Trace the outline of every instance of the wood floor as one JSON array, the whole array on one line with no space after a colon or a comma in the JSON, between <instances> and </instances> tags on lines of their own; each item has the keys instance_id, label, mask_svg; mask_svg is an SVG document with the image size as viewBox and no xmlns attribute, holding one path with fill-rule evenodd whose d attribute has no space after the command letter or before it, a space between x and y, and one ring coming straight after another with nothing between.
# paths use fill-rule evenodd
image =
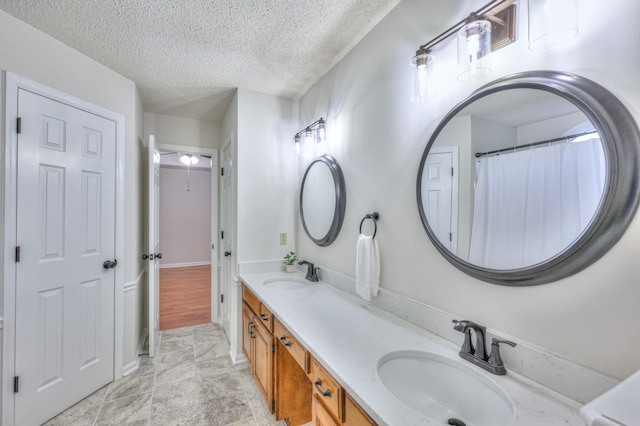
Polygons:
<instances>
[{"instance_id":1,"label":"wood floor","mask_svg":"<svg viewBox=\"0 0 640 426\"><path fill-rule=\"evenodd\" d=\"M165 330L201 324L211 322L211 270L209 265L177 268L166 268L160 269L160 330Z\"/></svg>"}]
</instances>

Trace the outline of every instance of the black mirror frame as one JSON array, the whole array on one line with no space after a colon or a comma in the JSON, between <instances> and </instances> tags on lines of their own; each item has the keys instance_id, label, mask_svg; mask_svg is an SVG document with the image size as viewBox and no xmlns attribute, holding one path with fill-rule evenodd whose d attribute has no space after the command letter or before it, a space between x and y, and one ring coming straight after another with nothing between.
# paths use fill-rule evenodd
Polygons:
<instances>
[{"instance_id":1,"label":"black mirror frame","mask_svg":"<svg viewBox=\"0 0 640 426\"><path fill-rule=\"evenodd\" d=\"M496 80L478 89L451 110L438 125L428 142L420 163L417 180L417 197L419 213L424 227L431 241L442 255L458 269L480 280L505 286L528 286L553 282L574 274L586 268L604 255L623 235L636 213L640 199L640 134L637 124L625 106L609 91L595 82L574 74L551 71L532 71L510 75ZM422 174L429 150L442 130L457 113L473 102L492 93L515 88L526 88L543 90L558 95L576 105L590 120L600 134L607 164L607 168L604 193L599 207L591 222L574 243L555 256L541 263L520 269L500 270L479 267L457 257L441 244L429 225L423 208L421 190Z\"/></svg>"},{"instance_id":2,"label":"black mirror frame","mask_svg":"<svg viewBox=\"0 0 640 426\"><path fill-rule=\"evenodd\" d=\"M346 207L346 199L345 180L341 168L335 159L329 155L322 155L311 162L306 169L301 185L299 202L300 216L305 232L312 241L319 246L325 247L333 243L339 234L344 219ZM335 208L332 223L326 235L321 238L314 238L310 233L305 222L304 217L303 198L305 181L312 166L317 162L321 162L327 165L332 175L334 181L335 195Z\"/></svg>"}]
</instances>

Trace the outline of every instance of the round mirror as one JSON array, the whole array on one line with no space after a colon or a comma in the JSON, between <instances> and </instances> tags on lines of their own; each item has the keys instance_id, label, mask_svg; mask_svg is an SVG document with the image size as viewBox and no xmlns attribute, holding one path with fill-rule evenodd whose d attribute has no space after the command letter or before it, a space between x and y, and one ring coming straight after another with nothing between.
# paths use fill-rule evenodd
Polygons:
<instances>
[{"instance_id":1,"label":"round mirror","mask_svg":"<svg viewBox=\"0 0 640 426\"><path fill-rule=\"evenodd\" d=\"M591 81L574 75L550 72L529 72L503 78L480 88L446 115L428 142L419 169L417 184L418 209L425 229L438 250L455 266L476 278L503 285L535 285L557 280L583 269L599 258L621 237L637 209L639 197L640 160L638 128L626 108L607 90Z\"/></svg>"},{"instance_id":2,"label":"round mirror","mask_svg":"<svg viewBox=\"0 0 640 426\"><path fill-rule=\"evenodd\" d=\"M306 233L313 242L320 246L330 245L337 237L341 228L345 213L346 199L344 178L339 165L333 157L325 155L314 160L308 167L304 175L301 187L300 200L300 213L303 226Z\"/></svg>"}]
</instances>

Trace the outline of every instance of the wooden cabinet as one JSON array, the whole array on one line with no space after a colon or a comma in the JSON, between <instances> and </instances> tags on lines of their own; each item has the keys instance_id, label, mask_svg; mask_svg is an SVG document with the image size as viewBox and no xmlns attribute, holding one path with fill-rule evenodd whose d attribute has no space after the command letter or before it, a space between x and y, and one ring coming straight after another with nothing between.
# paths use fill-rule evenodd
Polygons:
<instances>
[{"instance_id":1,"label":"wooden cabinet","mask_svg":"<svg viewBox=\"0 0 640 426\"><path fill-rule=\"evenodd\" d=\"M340 426L340 423L337 423L334 419L327 411L324 407L322 403L318 399L318 397L314 395L313 399L312 408L313 411L312 416L312 426Z\"/></svg>"},{"instance_id":2,"label":"wooden cabinet","mask_svg":"<svg viewBox=\"0 0 640 426\"><path fill-rule=\"evenodd\" d=\"M267 328L269 332L273 332L273 325L272 321L273 317L272 313L263 304L250 290L243 286L243 300L251 309L255 314L262 324Z\"/></svg>"},{"instance_id":3,"label":"wooden cabinet","mask_svg":"<svg viewBox=\"0 0 640 426\"><path fill-rule=\"evenodd\" d=\"M250 290L243 285L242 323L243 331L242 337L243 350L250 364L253 377L269 408L277 420L286 419L288 425L293 426L302 425L312 421L313 426L375 426L375 424L359 405L352 399L318 361L313 358L306 349Z\"/></svg>"},{"instance_id":4,"label":"wooden cabinet","mask_svg":"<svg viewBox=\"0 0 640 426\"><path fill-rule=\"evenodd\" d=\"M374 426L375 423L354 400L349 395L345 393L344 416L343 426Z\"/></svg>"},{"instance_id":5,"label":"wooden cabinet","mask_svg":"<svg viewBox=\"0 0 640 426\"><path fill-rule=\"evenodd\" d=\"M327 371L314 359L314 365L313 388L314 398L317 398L326 408L328 412L334 416L338 421L342 421L343 417L343 404L344 402L343 389Z\"/></svg>"},{"instance_id":6,"label":"wooden cabinet","mask_svg":"<svg viewBox=\"0 0 640 426\"><path fill-rule=\"evenodd\" d=\"M251 368L252 374L264 399L271 412L273 412L273 354L275 350L274 339L269 330L263 325L261 321L249 307L246 303L243 303L242 317L243 319L243 350L247 358Z\"/></svg>"},{"instance_id":7,"label":"wooden cabinet","mask_svg":"<svg viewBox=\"0 0 640 426\"><path fill-rule=\"evenodd\" d=\"M305 373L309 373L309 353L291 334L277 318L273 318L274 329L273 336L279 340L287 351L288 351Z\"/></svg>"}]
</instances>

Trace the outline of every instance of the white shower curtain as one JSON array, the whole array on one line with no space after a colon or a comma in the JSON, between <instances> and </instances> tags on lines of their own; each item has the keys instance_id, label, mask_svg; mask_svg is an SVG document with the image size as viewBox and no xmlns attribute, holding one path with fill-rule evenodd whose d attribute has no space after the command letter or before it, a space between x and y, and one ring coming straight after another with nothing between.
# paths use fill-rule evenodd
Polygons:
<instances>
[{"instance_id":1,"label":"white shower curtain","mask_svg":"<svg viewBox=\"0 0 640 426\"><path fill-rule=\"evenodd\" d=\"M591 220L601 200L605 178L605 158L600 140L597 136L589 141L551 145L480 158L480 169L476 185L469 262L479 266L495 269L515 269L530 266L546 260L559 253L578 237Z\"/></svg>"}]
</instances>

